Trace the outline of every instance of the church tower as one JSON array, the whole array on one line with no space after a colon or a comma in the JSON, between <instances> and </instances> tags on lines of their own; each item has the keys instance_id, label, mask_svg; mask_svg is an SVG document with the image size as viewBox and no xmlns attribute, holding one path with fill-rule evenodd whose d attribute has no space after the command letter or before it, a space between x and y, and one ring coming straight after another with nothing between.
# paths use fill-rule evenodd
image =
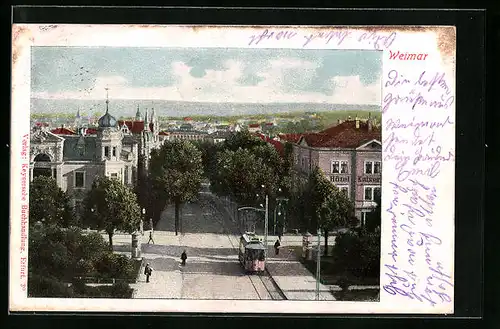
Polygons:
<instances>
[{"instance_id":1,"label":"church tower","mask_svg":"<svg viewBox=\"0 0 500 329\"><path fill-rule=\"evenodd\" d=\"M139 105L137 105L137 110L135 118L135 121L143 121L143 120L142 116L140 112Z\"/></svg>"},{"instance_id":2,"label":"church tower","mask_svg":"<svg viewBox=\"0 0 500 329\"><path fill-rule=\"evenodd\" d=\"M96 142L97 150L96 154L98 161L110 161L115 162L120 161L120 155L122 147L122 133L118 126L117 120L109 112L109 105L108 88L106 88L106 113L98 121L98 134Z\"/></svg>"},{"instance_id":3,"label":"church tower","mask_svg":"<svg viewBox=\"0 0 500 329\"><path fill-rule=\"evenodd\" d=\"M151 120L152 124L152 128L153 138L154 142L157 142L158 138L159 126L158 121L154 108L152 108Z\"/></svg>"},{"instance_id":4,"label":"church tower","mask_svg":"<svg viewBox=\"0 0 500 329\"><path fill-rule=\"evenodd\" d=\"M82 118L80 114L80 110L78 108L74 123L75 129L75 131L79 132L82 127Z\"/></svg>"}]
</instances>

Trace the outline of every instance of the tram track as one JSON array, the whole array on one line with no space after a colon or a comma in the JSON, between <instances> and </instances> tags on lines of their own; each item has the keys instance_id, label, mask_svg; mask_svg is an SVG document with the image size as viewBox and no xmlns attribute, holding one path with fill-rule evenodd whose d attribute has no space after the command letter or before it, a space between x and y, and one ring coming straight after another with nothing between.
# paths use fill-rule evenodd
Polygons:
<instances>
[{"instance_id":1,"label":"tram track","mask_svg":"<svg viewBox=\"0 0 500 329\"><path fill-rule=\"evenodd\" d=\"M279 288L270 275L267 269L263 273L251 274L246 274L257 295L260 300L283 300L287 298ZM202 207L209 207L214 212L214 216L221 226L225 235L228 239L233 249L237 252L239 251L239 245L236 245L231 237L231 233L238 234L240 233L235 233L235 228L229 229L224 220L225 216L215 203L217 201L211 200L207 200L206 196L198 199ZM264 295L263 290L258 287L262 287L266 290ZM235 225L231 222L231 226ZM212 198L216 196L212 196Z\"/></svg>"}]
</instances>

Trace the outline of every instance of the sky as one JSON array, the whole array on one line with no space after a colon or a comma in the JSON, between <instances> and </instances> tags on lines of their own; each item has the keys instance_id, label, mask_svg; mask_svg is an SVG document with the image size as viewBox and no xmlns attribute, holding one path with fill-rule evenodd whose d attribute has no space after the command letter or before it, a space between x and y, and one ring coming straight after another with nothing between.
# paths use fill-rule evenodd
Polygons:
<instances>
[{"instance_id":1,"label":"sky","mask_svg":"<svg viewBox=\"0 0 500 329\"><path fill-rule=\"evenodd\" d=\"M57 99L101 100L105 98L107 87L110 99L139 100L160 100L202 102L268 103L291 102L345 104L380 104L381 93L382 53L377 51L361 50L250 49L234 48L143 48L87 47L32 47L31 97L42 99Z\"/></svg>"}]
</instances>

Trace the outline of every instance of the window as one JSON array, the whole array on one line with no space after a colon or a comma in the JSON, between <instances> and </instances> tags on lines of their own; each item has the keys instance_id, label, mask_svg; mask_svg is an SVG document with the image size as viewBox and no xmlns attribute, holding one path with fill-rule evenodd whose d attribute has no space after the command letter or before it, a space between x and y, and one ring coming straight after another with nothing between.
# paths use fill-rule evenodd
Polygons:
<instances>
[{"instance_id":1,"label":"window","mask_svg":"<svg viewBox=\"0 0 500 329\"><path fill-rule=\"evenodd\" d=\"M365 174L380 174L381 172L381 162L379 161L366 161L365 164Z\"/></svg>"},{"instance_id":2,"label":"window","mask_svg":"<svg viewBox=\"0 0 500 329\"><path fill-rule=\"evenodd\" d=\"M52 178L56 179L57 181L57 170L56 168L52 168Z\"/></svg>"},{"instance_id":3,"label":"window","mask_svg":"<svg viewBox=\"0 0 500 329\"><path fill-rule=\"evenodd\" d=\"M339 190L343 193L344 193L346 197L349 197L349 186L345 185L343 186L338 186Z\"/></svg>"},{"instance_id":4,"label":"window","mask_svg":"<svg viewBox=\"0 0 500 329\"><path fill-rule=\"evenodd\" d=\"M75 172L74 176L75 188L84 188L85 184L85 172L79 171L80 172Z\"/></svg>"},{"instance_id":5,"label":"window","mask_svg":"<svg viewBox=\"0 0 500 329\"><path fill-rule=\"evenodd\" d=\"M116 179L118 178L118 174L116 173L112 173L111 172L110 177Z\"/></svg>"},{"instance_id":6,"label":"window","mask_svg":"<svg viewBox=\"0 0 500 329\"><path fill-rule=\"evenodd\" d=\"M367 201L374 201L377 195L379 197L381 192L380 187L371 187L367 186L365 187L364 200Z\"/></svg>"},{"instance_id":7,"label":"window","mask_svg":"<svg viewBox=\"0 0 500 329\"><path fill-rule=\"evenodd\" d=\"M104 155L105 157L109 157L109 147L107 146L105 146L104 151Z\"/></svg>"},{"instance_id":8,"label":"window","mask_svg":"<svg viewBox=\"0 0 500 329\"><path fill-rule=\"evenodd\" d=\"M365 174L372 174L373 172L373 162L371 161L366 161L365 164Z\"/></svg>"},{"instance_id":9,"label":"window","mask_svg":"<svg viewBox=\"0 0 500 329\"><path fill-rule=\"evenodd\" d=\"M112 156L115 157L116 157L116 147L113 147L112 150Z\"/></svg>"},{"instance_id":10,"label":"window","mask_svg":"<svg viewBox=\"0 0 500 329\"><path fill-rule=\"evenodd\" d=\"M332 173L340 173L339 162L340 161L332 161Z\"/></svg>"},{"instance_id":11,"label":"window","mask_svg":"<svg viewBox=\"0 0 500 329\"><path fill-rule=\"evenodd\" d=\"M124 180L127 185L129 182L129 168L130 167L126 166L124 172Z\"/></svg>"},{"instance_id":12,"label":"window","mask_svg":"<svg viewBox=\"0 0 500 329\"><path fill-rule=\"evenodd\" d=\"M347 161L341 161L341 173L343 174L347 174L348 172L348 165Z\"/></svg>"},{"instance_id":13,"label":"window","mask_svg":"<svg viewBox=\"0 0 500 329\"><path fill-rule=\"evenodd\" d=\"M333 161L332 162L332 173L337 174L347 174L348 172L348 162L346 161L341 161L335 160Z\"/></svg>"}]
</instances>

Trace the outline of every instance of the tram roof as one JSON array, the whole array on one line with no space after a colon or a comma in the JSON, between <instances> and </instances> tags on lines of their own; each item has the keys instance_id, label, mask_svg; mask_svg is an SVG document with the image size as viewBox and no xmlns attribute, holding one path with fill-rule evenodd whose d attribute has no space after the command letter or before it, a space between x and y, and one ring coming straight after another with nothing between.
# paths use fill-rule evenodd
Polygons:
<instances>
[{"instance_id":1,"label":"tram roof","mask_svg":"<svg viewBox=\"0 0 500 329\"><path fill-rule=\"evenodd\" d=\"M245 248L251 250L265 250L265 249L264 245L260 242L254 242L256 243L251 243L246 246Z\"/></svg>"}]
</instances>

